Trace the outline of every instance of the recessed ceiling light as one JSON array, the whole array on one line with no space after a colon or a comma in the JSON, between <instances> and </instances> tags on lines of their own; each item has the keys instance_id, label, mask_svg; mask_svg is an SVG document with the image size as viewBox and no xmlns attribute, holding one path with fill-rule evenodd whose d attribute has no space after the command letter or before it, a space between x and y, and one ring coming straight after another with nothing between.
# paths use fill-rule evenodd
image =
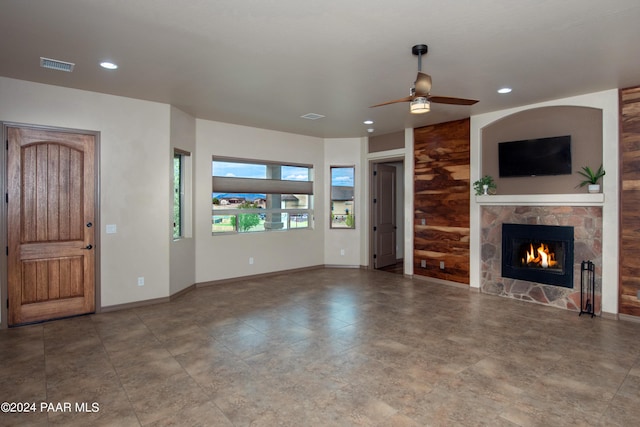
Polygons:
<instances>
[{"instance_id":1,"label":"recessed ceiling light","mask_svg":"<svg viewBox=\"0 0 640 427\"><path fill-rule=\"evenodd\" d=\"M117 69L118 67L118 65L114 63L106 61L100 63L100 66L106 69L113 70Z\"/></svg>"},{"instance_id":2,"label":"recessed ceiling light","mask_svg":"<svg viewBox=\"0 0 640 427\"><path fill-rule=\"evenodd\" d=\"M506 94L511 92L512 90L512 89L508 87L503 87L505 88L500 88L497 92L501 94Z\"/></svg>"},{"instance_id":3,"label":"recessed ceiling light","mask_svg":"<svg viewBox=\"0 0 640 427\"><path fill-rule=\"evenodd\" d=\"M375 123L371 120L366 120L362 123L369 125Z\"/></svg>"},{"instance_id":4,"label":"recessed ceiling light","mask_svg":"<svg viewBox=\"0 0 640 427\"><path fill-rule=\"evenodd\" d=\"M369 128L366 130L370 133L374 132L375 129L371 128Z\"/></svg>"}]
</instances>

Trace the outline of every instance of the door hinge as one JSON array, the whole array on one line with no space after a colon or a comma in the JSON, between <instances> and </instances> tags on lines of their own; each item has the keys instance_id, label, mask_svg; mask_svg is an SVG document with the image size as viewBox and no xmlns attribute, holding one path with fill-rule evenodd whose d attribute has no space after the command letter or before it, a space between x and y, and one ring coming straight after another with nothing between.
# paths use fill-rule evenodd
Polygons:
<instances>
[{"instance_id":1,"label":"door hinge","mask_svg":"<svg viewBox=\"0 0 640 427\"><path fill-rule=\"evenodd\" d=\"M5 193L5 200L7 204L8 202L8 193Z\"/></svg>"},{"instance_id":2,"label":"door hinge","mask_svg":"<svg viewBox=\"0 0 640 427\"><path fill-rule=\"evenodd\" d=\"M375 197L373 200L373 203L377 203L377 199Z\"/></svg>"},{"instance_id":3,"label":"door hinge","mask_svg":"<svg viewBox=\"0 0 640 427\"><path fill-rule=\"evenodd\" d=\"M376 259L377 257L376 253L375 255L374 253L373 258Z\"/></svg>"},{"instance_id":4,"label":"door hinge","mask_svg":"<svg viewBox=\"0 0 640 427\"><path fill-rule=\"evenodd\" d=\"M373 173L374 177L375 176L377 175L377 171L374 170Z\"/></svg>"},{"instance_id":5,"label":"door hinge","mask_svg":"<svg viewBox=\"0 0 640 427\"><path fill-rule=\"evenodd\" d=\"M6 150L8 150L8 139L6 139Z\"/></svg>"},{"instance_id":6,"label":"door hinge","mask_svg":"<svg viewBox=\"0 0 640 427\"><path fill-rule=\"evenodd\" d=\"M373 231L377 231L377 227L375 225L373 228Z\"/></svg>"}]
</instances>

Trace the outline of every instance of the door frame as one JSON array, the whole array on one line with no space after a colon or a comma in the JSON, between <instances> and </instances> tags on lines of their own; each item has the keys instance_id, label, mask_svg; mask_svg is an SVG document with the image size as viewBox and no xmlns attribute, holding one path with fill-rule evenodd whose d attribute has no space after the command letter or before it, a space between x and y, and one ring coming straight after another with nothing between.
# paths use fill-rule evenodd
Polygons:
<instances>
[{"instance_id":1,"label":"door frame","mask_svg":"<svg viewBox=\"0 0 640 427\"><path fill-rule=\"evenodd\" d=\"M3 201L0 207L0 246L2 250L0 258L0 270L4 273L0 274L0 329L8 329L8 261L6 251L8 244L8 205L6 199L8 192L8 179L7 175L8 161L8 127L15 127L56 132L74 133L94 136L95 141L94 160L94 209L95 217L94 221L95 227L95 267L94 271L95 301L95 313L101 312L100 253L101 248L100 195L100 132L96 131L37 125L16 122L0 121L2 128L3 145L4 149L0 150L0 187Z\"/></svg>"},{"instance_id":2,"label":"door frame","mask_svg":"<svg viewBox=\"0 0 640 427\"><path fill-rule=\"evenodd\" d=\"M374 225L375 211L375 207L373 201L375 194L375 188L373 172L375 164L402 163L404 170L404 175L396 175L396 180L403 183L403 194L406 198L406 191L404 191L404 176L406 173L406 160L404 155L372 159L369 160L368 169L368 184L369 192L368 196L369 204L369 209L368 209L370 221L368 221L368 236L369 246L368 265L369 269L375 269L375 262L374 258L375 250L375 238L373 229ZM398 203L398 192L396 192L396 210L401 206L402 211L402 215L396 217L397 224L402 222L404 227L406 227L406 223L405 219L407 214L406 209L406 200L403 204ZM403 232L397 234L402 236L403 246L403 263L406 267L407 257L406 249L404 246L406 242L404 229ZM411 259L413 258L411 253Z\"/></svg>"}]
</instances>

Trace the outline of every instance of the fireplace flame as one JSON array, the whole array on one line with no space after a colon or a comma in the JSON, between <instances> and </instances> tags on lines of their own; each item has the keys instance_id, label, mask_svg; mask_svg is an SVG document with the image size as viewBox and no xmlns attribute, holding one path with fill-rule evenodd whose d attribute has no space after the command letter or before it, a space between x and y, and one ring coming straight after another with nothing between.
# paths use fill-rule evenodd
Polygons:
<instances>
[{"instance_id":1,"label":"fireplace flame","mask_svg":"<svg viewBox=\"0 0 640 427\"><path fill-rule=\"evenodd\" d=\"M526 251L526 264L533 264L540 267L545 268L552 267L558 264L555 258L555 254L549 252L548 245L541 243L539 247L535 249L531 243L530 246L530 251Z\"/></svg>"}]
</instances>

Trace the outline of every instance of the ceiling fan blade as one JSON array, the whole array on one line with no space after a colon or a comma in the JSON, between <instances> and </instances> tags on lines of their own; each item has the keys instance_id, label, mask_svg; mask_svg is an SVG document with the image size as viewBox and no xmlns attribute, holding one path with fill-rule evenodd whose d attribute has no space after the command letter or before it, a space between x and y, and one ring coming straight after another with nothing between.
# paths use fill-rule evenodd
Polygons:
<instances>
[{"instance_id":1,"label":"ceiling fan blade","mask_svg":"<svg viewBox=\"0 0 640 427\"><path fill-rule=\"evenodd\" d=\"M416 96L427 96L431 89L432 83L431 76L425 73L419 72L418 73L415 83L415 92Z\"/></svg>"},{"instance_id":2,"label":"ceiling fan blade","mask_svg":"<svg viewBox=\"0 0 640 427\"><path fill-rule=\"evenodd\" d=\"M412 100L413 98L412 96L408 96L403 98L391 101L386 102L371 106L368 108L372 108L386 105L403 102L408 102Z\"/></svg>"},{"instance_id":3,"label":"ceiling fan blade","mask_svg":"<svg viewBox=\"0 0 640 427\"><path fill-rule=\"evenodd\" d=\"M473 105L480 101L476 100L459 98L448 97L436 96L428 96L428 101L435 103L447 104L458 105Z\"/></svg>"}]
</instances>

